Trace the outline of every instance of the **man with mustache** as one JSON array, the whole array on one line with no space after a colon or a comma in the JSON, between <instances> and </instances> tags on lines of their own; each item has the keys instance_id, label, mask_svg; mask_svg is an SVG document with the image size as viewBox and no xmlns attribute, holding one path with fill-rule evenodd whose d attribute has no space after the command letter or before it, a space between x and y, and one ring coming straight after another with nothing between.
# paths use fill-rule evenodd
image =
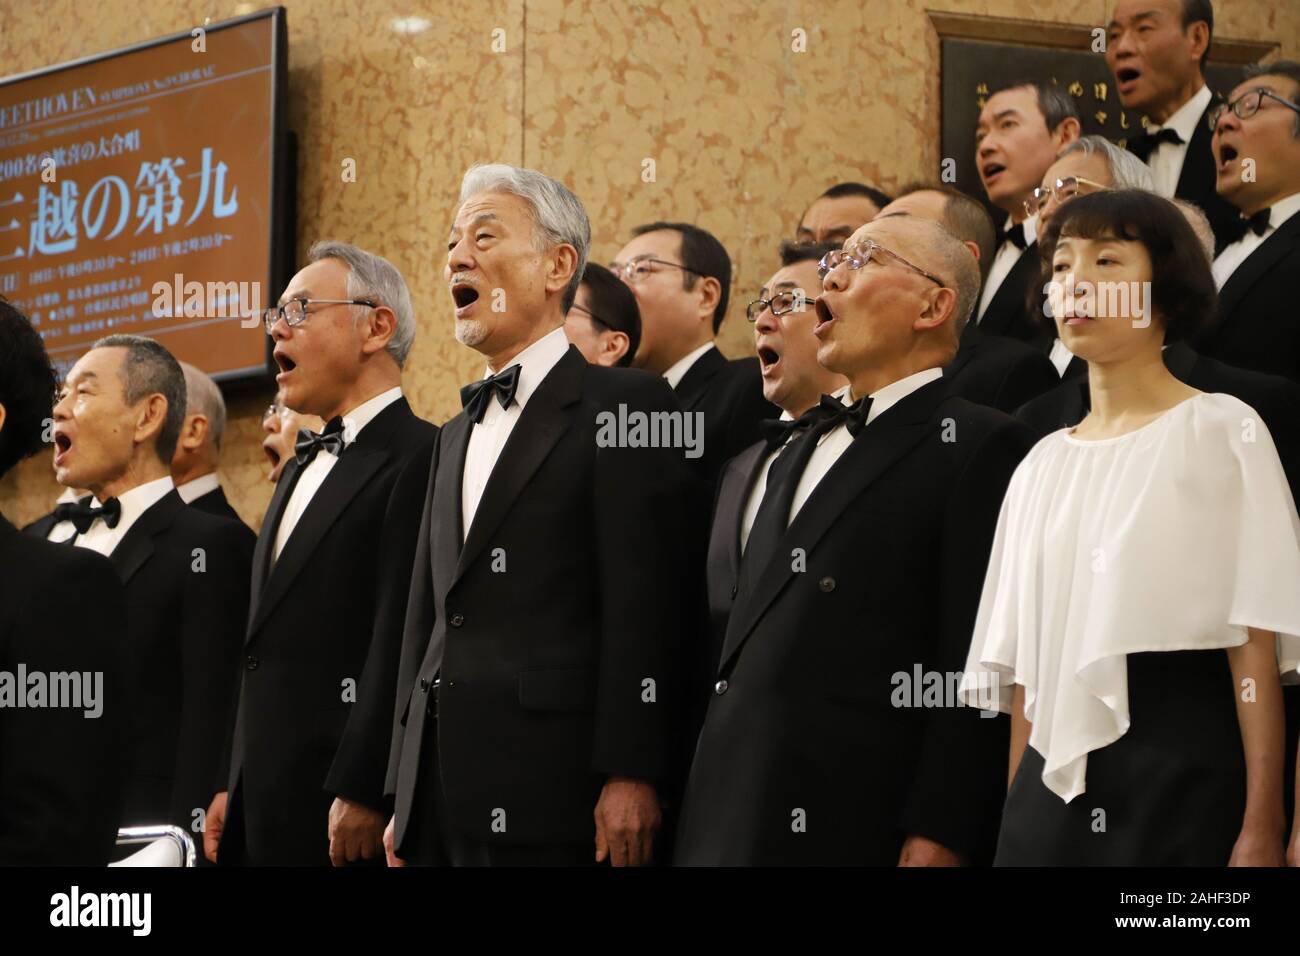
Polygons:
<instances>
[{"instance_id":1,"label":"man with mustache","mask_svg":"<svg viewBox=\"0 0 1300 956\"><path fill-rule=\"evenodd\" d=\"M383 767L395 689L396 647L371 637L389 612L401 618L382 598L391 582L408 578L420 505L418 491L403 494L398 479L405 468L426 468L436 428L415 416L402 393L402 370L414 341L415 321L409 293L400 272L382 257L342 242L320 242L264 319L280 372L277 377L284 405L327 421L321 432L300 443L277 485L259 535L253 563L253 598L242 650L241 683L223 772L212 780L204 854L224 865L337 865L381 858L384 819Z\"/></svg>"},{"instance_id":2,"label":"man with mustache","mask_svg":"<svg viewBox=\"0 0 1300 956\"><path fill-rule=\"evenodd\" d=\"M600 421L612 414L674 419L682 414L669 386L658 373L588 365L562 328L587 259L591 231L582 204L566 187L538 171L490 164L468 170L448 242L446 277L455 307L455 337L487 360L486 378L461 390L464 409L439 431L410 584L387 785L396 807L384 840L391 864L464 865L636 865L651 862L681 744L682 638L691 562L683 556L684 503L694 491L683 448L603 438Z\"/></svg>"},{"instance_id":3,"label":"man with mustache","mask_svg":"<svg viewBox=\"0 0 1300 956\"><path fill-rule=\"evenodd\" d=\"M824 415L787 444L768 470L764 494L746 543L711 697L685 795L675 861L688 865L949 865L990 859L1005 788L1007 726L948 700L921 707L919 695L899 688L926 673L939 677L962 672L1003 491L1034 436L1010 416L952 395L941 369L951 361L978 294L980 271L968 249L939 224L910 215L874 220L822 261L823 286L816 308L817 361L850 381Z\"/></svg>"}]
</instances>

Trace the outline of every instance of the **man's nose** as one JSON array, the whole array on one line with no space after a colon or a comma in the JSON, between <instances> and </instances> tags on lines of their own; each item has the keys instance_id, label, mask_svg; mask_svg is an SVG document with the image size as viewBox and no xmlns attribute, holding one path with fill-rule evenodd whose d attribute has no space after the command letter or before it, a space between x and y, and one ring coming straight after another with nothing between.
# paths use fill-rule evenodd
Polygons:
<instances>
[{"instance_id":1,"label":"man's nose","mask_svg":"<svg viewBox=\"0 0 1300 956\"><path fill-rule=\"evenodd\" d=\"M53 407L52 415L55 421L62 421L70 418L69 406L70 402L70 392L60 397L57 397Z\"/></svg>"},{"instance_id":2,"label":"man's nose","mask_svg":"<svg viewBox=\"0 0 1300 956\"><path fill-rule=\"evenodd\" d=\"M779 321L772 311L771 305L767 304L762 310L755 319L755 332L766 333L771 333L779 330Z\"/></svg>"},{"instance_id":3,"label":"man's nose","mask_svg":"<svg viewBox=\"0 0 1300 956\"><path fill-rule=\"evenodd\" d=\"M463 239L453 245L448 254L448 268L451 274L472 269L474 264L469 245Z\"/></svg>"},{"instance_id":4,"label":"man's nose","mask_svg":"<svg viewBox=\"0 0 1300 956\"><path fill-rule=\"evenodd\" d=\"M271 327L271 338L276 342L288 340L292 335L292 327L289 326L286 318L281 313Z\"/></svg>"}]
</instances>

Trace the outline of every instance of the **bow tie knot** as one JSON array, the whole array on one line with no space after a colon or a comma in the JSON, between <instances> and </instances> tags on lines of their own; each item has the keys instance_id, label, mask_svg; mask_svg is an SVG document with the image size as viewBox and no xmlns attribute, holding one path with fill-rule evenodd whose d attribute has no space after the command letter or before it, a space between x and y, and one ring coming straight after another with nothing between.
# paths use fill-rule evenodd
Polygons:
<instances>
[{"instance_id":1,"label":"bow tie knot","mask_svg":"<svg viewBox=\"0 0 1300 956\"><path fill-rule=\"evenodd\" d=\"M1148 131L1136 137L1132 143L1131 151L1145 162L1151 154L1161 143L1170 143L1176 145L1182 145L1185 141L1177 131L1171 128L1165 128L1152 132Z\"/></svg>"},{"instance_id":2,"label":"bow tie knot","mask_svg":"<svg viewBox=\"0 0 1300 956\"><path fill-rule=\"evenodd\" d=\"M460 393L464 410L473 423L481 423L493 394L498 395L502 408L508 408L515 399L521 368L520 364L515 364L499 373L469 384L463 387Z\"/></svg>"},{"instance_id":3,"label":"bow tie knot","mask_svg":"<svg viewBox=\"0 0 1300 956\"><path fill-rule=\"evenodd\" d=\"M1023 222L999 230L996 237L995 248L1000 248L1005 242L1009 241L1022 251L1027 250L1027 238L1025 234Z\"/></svg>"},{"instance_id":4,"label":"bow tie knot","mask_svg":"<svg viewBox=\"0 0 1300 956\"><path fill-rule=\"evenodd\" d=\"M791 437L803 432L819 421L825 414L819 403L806 411L798 419L765 419L759 422L760 430L766 442L769 452L784 445Z\"/></svg>"},{"instance_id":5,"label":"bow tie knot","mask_svg":"<svg viewBox=\"0 0 1300 956\"><path fill-rule=\"evenodd\" d=\"M304 467L312 461L320 451L324 450L338 457L346 446L343 434L344 428L341 417L336 417L329 422L319 434L304 428L299 430L294 448L296 460L300 467Z\"/></svg>"},{"instance_id":6,"label":"bow tie knot","mask_svg":"<svg viewBox=\"0 0 1300 956\"><path fill-rule=\"evenodd\" d=\"M86 498L78 502L66 502L57 506L54 511L56 522L71 521L79 535L86 533L97 519L102 519L110 529L115 528L120 521L121 513L121 506L118 498L108 498L101 507L94 507L92 498Z\"/></svg>"},{"instance_id":7,"label":"bow tie knot","mask_svg":"<svg viewBox=\"0 0 1300 956\"><path fill-rule=\"evenodd\" d=\"M829 395L823 395L818 406L822 413L820 424L829 430L842 424L846 427L852 437L856 437L865 426L872 402L869 395L859 399L849 406Z\"/></svg>"},{"instance_id":8,"label":"bow tie knot","mask_svg":"<svg viewBox=\"0 0 1300 956\"><path fill-rule=\"evenodd\" d=\"M1242 216L1233 222L1225 240L1230 243L1240 241L1249 231L1261 237L1267 232L1271 225L1271 208L1267 207L1248 217Z\"/></svg>"}]
</instances>

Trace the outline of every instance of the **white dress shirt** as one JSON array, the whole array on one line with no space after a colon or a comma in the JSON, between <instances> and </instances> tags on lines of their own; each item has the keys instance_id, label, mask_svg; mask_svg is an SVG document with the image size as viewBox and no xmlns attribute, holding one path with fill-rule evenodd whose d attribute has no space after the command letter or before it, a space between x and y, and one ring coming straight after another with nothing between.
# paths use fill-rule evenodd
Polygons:
<instances>
[{"instance_id":1,"label":"white dress shirt","mask_svg":"<svg viewBox=\"0 0 1300 956\"><path fill-rule=\"evenodd\" d=\"M187 505L199 498L220 488L219 479L217 473L213 472L201 476L190 481L177 486L177 492Z\"/></svg>"},{"instance_id":2,"label":"white dress shirt","mask_svg":"<svg viewBox=\"0 0 1300 956\"><path fill-rule=\"evenodd\" d=\"M1049 356L1055 367L1059 375L1063 377L1069 364L1074 357L1073 354L1059 337L1054 342Z\"/></svg>"},{"instance_id":3,"label":"white dress shirt","mask_svg":"<svg viewBox=\"0 0 1300 956\"><path fill-rule=\"evenodd\" d=\"M322 448L299 476L287 502L276 533L273 551L273 561L277 560L297 524L338 460L337 456ZM403 396L399 385L377 395L342 416L344 449L355 441L361 432L379 413Z\"/></svg>"},{"instance_id":4,"label":"white dress shirt","mask_svg":"<svg viewBox=\"0 0 1300 956\"><path fill-rule=\"evenodd\" d=\"M1253 230L1248 230L1241 239L1225 246L1213 263L1212 272L1219 290L1221 290L1231 276L1267 238L1300 210L1300 192L1277 201L1270 209L1269 225L1263 235L1256 235Z\"/></svg>"},{"instance_id":5,"label":"white dress shirt","mask_svg":"<svg viewBox=\"0 0 1300 956\"><path fill-rule=\"evenodd\" d=\"M842 422L820 438L797 485L787 523L787 528L822 480L855 439ZM909 375L886 386L871 395L871 404L866 421L867 426L892 406L923 386L942 377L942 368L931 368ZM849 387L845 386L833 394L845 405L851 405L855 400L849 393Z\"/></svg>"},{"instance_id":6,"label":"white dress shirt","mask_svg":"<svg viewBox=\"0 0 1300 956\"><path fill-rule=\"evenodd\" d=\"M977 323L982 321L983 316L1000 287L1025 251L1009 240L1004 240L996 252L983 288L976 316ZM1036 241L1037 213L1022 222L1027 247ZM1012 224L1009 216L1004 227L1009 230Z\"/></svg>"},{"instance_id":7,"label":"white dress shirt","mask_svg":"<svg viewBox=\"0 0 1300 956\"><path fill-rule=\"evenodd\" d=\"M684 356L675 363L662 375L668 382L671 388L675 390L682 379L693 365L706 353L714 347L714 343L710 341Z\"/></svg>"},{"instance_id":8,"label":"white dress shirt","mask_svg":"<svg viewBox=\"0 0 1300 956\"><path fill-rule=\"evenodd\" d=\"M513 402L508 409L502 407L499 394L494 391L485 411L482 421L472 425L462 479L462 542L468 533L484 490L501 452L531 395L569 349L569 343L561 327L548 333L519 353L505 368L518 364L520 371ZM487 368L484 378L495 373Z\"/></svg>"},{"instance_id":9,"label":"white dress shirt","mask_svg":"<svg viewBox=\"0 0 1300 956\"><path fill-rule=\"evenodd\" d=\"M85 533L78 536L73 543L77 547L89 549L109 557L134 523L151 507L173 490L174 486L171 476L166 476L137 486L116 497L122 510L117 525L112 529L101 519L96 519ZM97 496L92 502L94 507L103 507Z\"/></svg>"},{"instance_id":10,"label":"white dress shirt","mask_svg":"<svg viewBox=\"0 0 1300 956\"><path fill-rule=\"evenodd\" d=\"M1191 139L1213 97L1208 86L1203 85L1199 91L1185 103L1162 125L1149 125L1146 132L1153 134L1167 128L1175 130L1184 142L1178 144L1164 142L1157 144L1146 160L1151 171L1156 193L1167 198L1174 197Z\"/></svg>"},{"instance_id":11,"label":"white dress shirt","mask_svg":"<svg viewBox=\"0 0 1300 956\"><path fill-rule=\"evenodd\" d=\"M71 521L62 521L54 524L47 534L47 541L57 543L65 541L70 538L76 533L75 527ZM55 506L67 503L75 503L83 496L74 488L66 488L56 500Z\"/></svg>"}]
</instances>

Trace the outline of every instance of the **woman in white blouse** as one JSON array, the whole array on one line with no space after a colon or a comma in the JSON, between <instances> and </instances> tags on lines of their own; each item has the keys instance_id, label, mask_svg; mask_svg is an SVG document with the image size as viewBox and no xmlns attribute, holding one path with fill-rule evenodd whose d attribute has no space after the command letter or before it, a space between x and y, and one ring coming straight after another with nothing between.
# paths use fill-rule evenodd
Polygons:
<instances>
[{"instance_id":1,"label":"woman in white blouse","mask_svg":"<svg viewBox=\"0 0 1300 956\"><path fill-rule=\"evenodd\" d=\"M1296 679L1300 655L1300 523L1271 436L1253 408L1228 395L1199 392L1173 377L1161 359L1162 345L1192 335L1214 312L1215 288L1197 239L1178 208L1152 193L1122 189L1077 198L1058 211L1040 243L1057 331L1070 351L1088 361L1091 410L1078 426L1048 435L1024 459L1008 487L990 560L963 687L967 701L977 705L976 680L997 686L999 706L1013 715L1009 783L996 861L998 865L1281 865L1284 861L1282 679Z\"/></svg>"}]
</instances>

